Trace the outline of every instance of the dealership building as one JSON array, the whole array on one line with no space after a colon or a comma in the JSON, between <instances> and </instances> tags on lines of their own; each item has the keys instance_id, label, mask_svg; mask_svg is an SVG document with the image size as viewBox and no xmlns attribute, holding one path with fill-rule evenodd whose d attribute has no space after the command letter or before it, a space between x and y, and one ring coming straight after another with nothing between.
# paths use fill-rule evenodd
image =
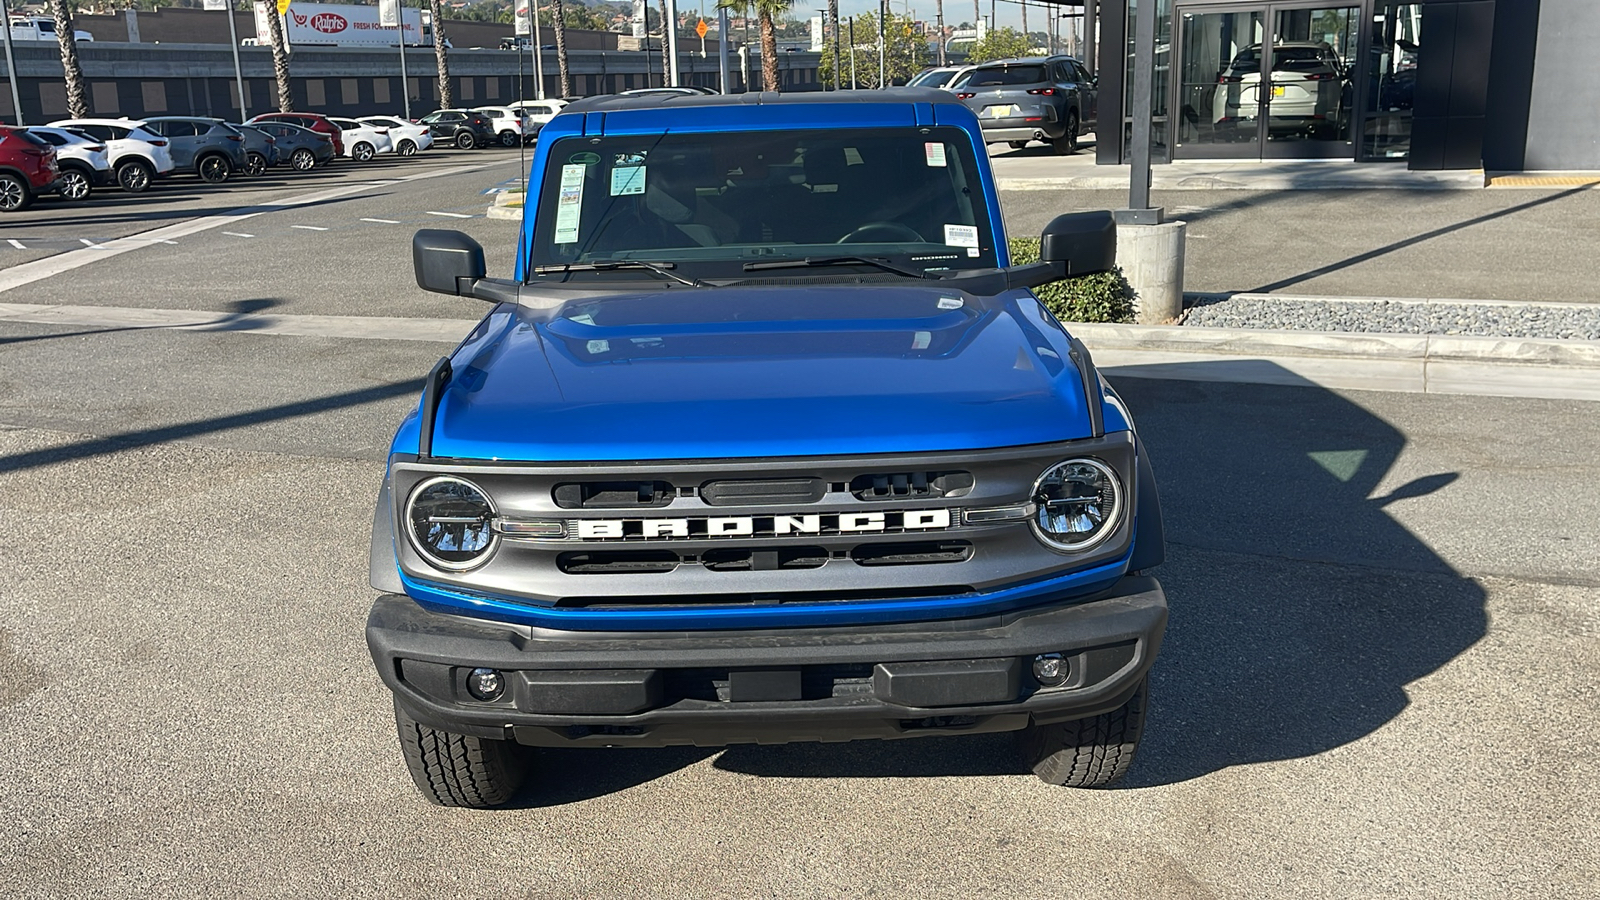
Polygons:
<instances>
[{"instance_id":1,"label":"dealership building","mask_svg":"<svg viewBox=\"0 0 1600 900\"><path fill-rule=\"evenodd\" d=\"M1136 6L1150 2L1155 10L1152 158L1156 162L1217 159L1240 160L1341 159L1374 164L1406 164L1410 169L1600 170L1600 61L1594 50L1600 31L1600 3L1595 0L1180 0L1099 0L1097 163L1127 162Z\"/></svg>"}]
</instances>

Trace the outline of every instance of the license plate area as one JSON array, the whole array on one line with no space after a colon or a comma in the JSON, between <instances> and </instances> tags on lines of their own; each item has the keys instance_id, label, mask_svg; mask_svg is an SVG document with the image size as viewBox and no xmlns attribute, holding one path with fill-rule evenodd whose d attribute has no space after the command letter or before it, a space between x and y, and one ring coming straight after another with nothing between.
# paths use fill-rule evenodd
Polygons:
<instances>
[{"instance_id":1,"label":"license plate area","mask_svg":"<svg viewBox=\"0 0 1600 900\"><path fill-rule=\"evenodd\" d=\"M983 118L1003 118L1012 117L1020 115L1020 109L1014 104L1003 104L999 105L991 105L984 108L982 115Z\"/></svg>"}]
</instances>

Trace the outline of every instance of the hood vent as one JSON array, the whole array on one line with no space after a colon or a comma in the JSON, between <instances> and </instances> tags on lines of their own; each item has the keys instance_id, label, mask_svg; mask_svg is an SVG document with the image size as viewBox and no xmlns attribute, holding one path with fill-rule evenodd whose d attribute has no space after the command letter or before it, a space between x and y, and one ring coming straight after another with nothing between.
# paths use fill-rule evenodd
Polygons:
<instances>
[{"instance_id":1,"label":"hood vent","mask_svg":"<svg viewBox=\"0 0 1600 900\"><path fill-rule=\"evenodd\" d=\"M865 501L879 501L913 499L932 499L962 496L970 491L975 481L969 472L951 472L919 472L859 475L850 482L849 490L857 499Z\"/></svg>"},{"instance_id":2,"label":"hood vent","mask_svg":"<svg viewBox=\"0 0 1600 900\"><path fill-rule=\"evenodd\" d=\"M972 557L972 545L964 541L945 541L941 542L912 542L881 544L870 544L857 547L851 553L851 558L859 565L868 566L915 565L964 562Z\"/></svg>"}]
</instances>

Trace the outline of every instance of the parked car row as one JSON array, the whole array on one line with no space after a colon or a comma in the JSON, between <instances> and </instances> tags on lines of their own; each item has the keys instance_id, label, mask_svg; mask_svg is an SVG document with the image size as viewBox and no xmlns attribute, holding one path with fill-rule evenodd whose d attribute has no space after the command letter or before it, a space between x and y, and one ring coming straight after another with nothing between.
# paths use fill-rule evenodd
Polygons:
<instances>
[{"instance_id":1,"label":"parked car row","mask_svg":"<svg viewBox=\"0 0 1600 900\"><path fill-rule=\"evenodd\" d=\"M0 125L0 212L26 209L39 195L54 193L69 201L85 200L96 189L114 185L129 193L140 193L172 173L191 174L210 184L223 183L238 173L255 178L280 165L303 173L323 166L340 157L364 163L386 153L409 158L439 142L468 150L497 143L509 147L535 139L540 128L558 113L566 100L528 101L504 107L438 110L416 121L384 115L350 118L311 113L264 113L239 124L215 118L184 116L67 119L27 128Z\"/></svg>"}]
</instances>

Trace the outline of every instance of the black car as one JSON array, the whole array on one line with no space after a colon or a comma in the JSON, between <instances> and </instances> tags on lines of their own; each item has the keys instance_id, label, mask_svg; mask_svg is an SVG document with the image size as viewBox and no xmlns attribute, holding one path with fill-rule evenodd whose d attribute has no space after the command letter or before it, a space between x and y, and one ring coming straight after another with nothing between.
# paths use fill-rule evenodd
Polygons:
<instances>
[{"instance_id":1,"label":"black car","mask_svg":"<svg viewBox=\"0 0 1600 900\"><path fill-rule=\"evenodd\" d=\"M1068 55L1011 59L981 64L949 87L978 116L987 143L1005 142L1018 149L1035 139L1052 145L1059 155L1068 155L1077 151L1079 135L1092 129L1097 115L1096 78L1088 74L1080 62Z\"/></svg>"},{"instance_id":2,"label":"black car","mask_svg":"<svg viewBox=\"0 0 1600 900\"><path fill-rule=\"evenodd\" d=\"M461 149L474 149L491 145L499 141L494 122L483 113L459 109L443 109L429 114L418 120L420 124L427 125L436 142L451 144Z\"/></svg>"}]
</instances>

